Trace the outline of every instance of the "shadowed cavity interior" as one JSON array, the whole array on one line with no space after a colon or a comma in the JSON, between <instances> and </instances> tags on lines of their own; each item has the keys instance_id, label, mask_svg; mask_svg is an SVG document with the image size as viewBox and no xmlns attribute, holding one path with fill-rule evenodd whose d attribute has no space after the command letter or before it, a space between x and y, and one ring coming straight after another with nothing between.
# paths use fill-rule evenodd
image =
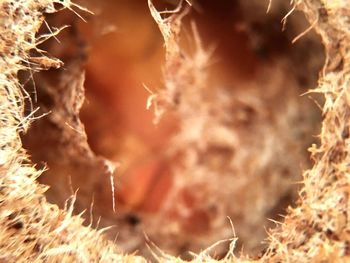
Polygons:
<instances>
[{"instance_id":1,"label":"shadowed cavity interior","mask_svg":"<svg viewBox=\"0 0 350 263\"><path fill-rule=\"evenodd\" d=\"M178 98L156 126L153 122L155 116L151 110L146 110L146 102L150 94L144 86L152 90L163 90L166 85L162 79L164 60L164 49L162 37L150 14L146 1L82 1L82 4L95 12L94 16L85 15L88 23L83 22L73 14L65 11L48 17L48 25L53 26L72 25L58 36L60 44L52 38L41 47L65 62L63 69L46 71L35 75L35 106L40 106L41 113L52 112L35 121L23 140L34 161L40 165L47 164L48 168L39 180L51 186L46 195L50 201L62 206L67 198L77 189L76 212L91 208L92 213L85 213L86 223L99 221L99 227L114 225L107 233L111 238L118 234L117 244L126 252L138 251L145 256L150 256L144 233L156 244L167 252L189 258L188 251L199 252L216 241L232 237L233 233L228 217L232 220L238 239L237 247L244 247L244 252L257 256L265 246L262 241L266 236L266 230L274 225L267 218L280 220L286 208L297 196L297 183L301 178L302 170L310 166L307 149L318 132L320 113L314 102L301 94L316 86L317 75L324 59L320 40L311 32L292 46L291 40L308 26L298 12L289 18L286 31L282 32L280 20L290 7L282 1L275 1L269 14L261 1L195 1L189 14L184 18L180 44L185 58L191 63L197 63L192 24L196 24L203 48L207 53L212 52L206 67L185 74L202 86L190 85L176 87ZM154 2L159 10L174 9L174 1ZM219 257L225 253L228 243L215 248L212 252ZM34 95L34 86L27 81L27 91ZM26 73L22 74L23 83L27 78ZM117 169L110 174L113 164ZM113 193L116 203L114 212Z\"/></svg>"}]
</instances>

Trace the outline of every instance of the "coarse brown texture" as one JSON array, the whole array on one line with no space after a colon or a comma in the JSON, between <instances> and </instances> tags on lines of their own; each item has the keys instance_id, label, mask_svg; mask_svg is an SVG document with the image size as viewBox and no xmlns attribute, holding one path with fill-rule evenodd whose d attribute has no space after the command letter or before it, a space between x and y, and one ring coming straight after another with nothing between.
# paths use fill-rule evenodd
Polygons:
<instances>
[{"instance_id":1,"label":"coarse brown texture","mask_svg":"<svg viewBox=\"0 0 350 263\"><path fill-rule=\"evenodd\" d=\"M38 70L44 68L60 66L60 62L54 59L50 59L45 56L30 56L29 51L36 48L36 45L49 36L36 37L35 35L43 21L43 13L55 12L54 1L2 1L0 6L1 50L0 70L1 106L0 118L1 122L0 132L1 142L1 200L0 231L1 235L0 256L1 262L89 262L93 259L103 262L140 261L138 258L123 256L117 249L112 242L107 240L102 234L103 230L97 231L87 227L82 227L82 216L73 216L74 197L68 201L65 210L60 210L57 206L47 203L43 194L48 188L35 182L40 173L28 159L25 151L22 146L19 134L26 131L31 121L31 115L24 117L24 99L27 98L18 81L17 76L19 70ZM70 8L72 7L69 2L56 1ZM44 54L38 50L38 54Z\"/></svg>"},{"instance_id":2,"label":"coarse brown texture","mask_svg":"<svg viewBox=\"0 0 350 263\"><path fill-rule=\"evenodd\" d=\"M300 193L300 199L295 208L291 209L282 224L271 233L269 250L264 259L273 261L310 262L342 262L349 261L350 224L349 175L349 138L350 118L349 83L350 79L349 70L349 49L350 41L349 23L350 7L348 1L296 1L296 6L305 12L310 23L321 36L326 50L326 62L323 70L320 75L319 87L313 91L322 93L325 97L323 112L324 119L320 136L321 142L319 146L314 145L310 148L315 164L312 169L305 171L303 180L304 186Z\"/></svg>"},{"instance_id":3,"label":"coarse brown texture","mask_svg":"<svg viewBox=\"0 0 350 263\"><path fill-rule=\"evenodd\" d=\"M143 233L168 253L189 257L188 251L198 252L218 240L230 238L233 234L227 215L232 219L238 237L237 250L244 245L244 252L252 255L260 252L267 229L273 225L267 218L277 218L296 194L296 185L290 183L299 179L301 168L309 159L306 150L317 122L317 109L310 100L298 96L317 84L314 80L323 58L318 39L311 34L310 41L292 48L278 25L283 15L272 9L267 21L264 7L253 4L262 14L253 17L249 12L252 7L244 7L244 12L236 2L227 0L218 4L202 0L198 4L203 10L201 14L187 8L187 15L181 13L182 9L172 13L174 21L164 19L160 12L157 20L167 35L165 75L161 109L166 111L157 126L152 125L152 112L145 109L147 91L137 84L137 72L143 72L141 82L147 74L156 79L162 76L152 74L161 64L144 62L163 54L162 39L155 37L159 31L150 14L146 1L137 3L104 1L95 5L106 5L117 30L124 33L110 33L91 46L79 29L81 19L68 11L45 18L50 28L71 25L59 35L60 44L54 38L39 47L65 62L64 68L34 75L35 87L25 86L29 93L35 88L40 108L39 114L51 113L33 123L23 140L35 163L47 162L48 170L39 179L41 183L51 186L46 195L51 202L62 206L67 198L78 188L75 211L92 210L93 218L87 213L84 218L94 221L101 217L99 227L116 225L106 233L113 239L118 233L118 244L123 251L132 252L136 250L143 255L149 254ZM77 110L72 110L75 94L82 94L80 71L83 66L87 69L85 85L87 97L81 116L87 132L89 142L96 154L90 150ZM121 164L113 175L116 187L116 197L114 201L108 172L104 159L95 155L101 154ZM175 115L178 132L168 135L166 116ZM103 24L107 15L83 16L91 24ZM217 253L225 253L227 243L212 249ZM186 37L186 28L190 36L188 48L180 42ZM214 51L207 43L220 41ZM317 57L312 59L308 51L312 46ZM139 20L120 19L136 14ZM129 68L140 62L144 65L137 70ZM97 33L102 34L104 26L97 26ZM302 69L294 68L301 63L306 66ZM194 23L187 23L188 19L194 19ZM289 26L298 32L293 23ZM314 60L313 70L308 69Z\"/></svg>"},{"instance_id":4,"label":"coarse brown texture","mask_svg":"<svg viewBox=\"0 0 350 263\"><path fill-rule=\"evenodd\" d=\"M40 173L33 167L22 148L19 134L28 128L30 117L24 117L24 96L17 79L18 71L29 67L37 69L57 65L58 61L43 57L35 58L29 56L29 49L35 49L35 35L42 21L44 12L54 12L54 6L52 1L1 1L1 65L1 97L1 131L1 205L1 257L4 262L38 261L67 262L88 262L92 261L119 262L142 260L134 257L122 257L114 245L102 237L100 233L90 228L81 226L82 222L80 217L72 216L72 204L68 205L65 211L60 210L54 205L48 204L43 195L47 187L37 184L36 179ZM307 15L310 22L321 35L326 48L327 60L321 76L320 85L316 91L325 94L324 118L320 146L311 148L315 164L312 169L304 173L304 186L300 193L300 200L295 208L290 210L283 224L271 233L270 246L262 261L288 261L293 262L346 261L349 253L349 167L349 157L347 152L349 141L349 70L348 58L349 46L349 8L346 1L305 1L296 3ZM212 261L204 254L199 254L197 261ZM70 111L78 110L79 104L74 107L76 101L72 100ZM234 255L230 255L225 261L235 261ZM81 83L77 82L75 93L81 88ZM163 255L165 260L180 261ZM68 8L70 3L63 2Z\"/></svg>"}]
</instances>

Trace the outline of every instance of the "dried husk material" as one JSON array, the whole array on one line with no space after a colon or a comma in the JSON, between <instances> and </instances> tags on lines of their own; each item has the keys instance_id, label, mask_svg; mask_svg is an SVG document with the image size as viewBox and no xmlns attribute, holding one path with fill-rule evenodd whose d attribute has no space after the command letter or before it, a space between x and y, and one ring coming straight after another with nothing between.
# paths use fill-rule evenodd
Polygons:
<instances>
[{"instance_id":1,"label":"dried husk material","mask_svg":"<svg viewBox=\"0 0 350 263\"><path fill-rule=\"evenodd\" d=\"M232 237L233 232L227 216L231 217L238 239L237 247L244 243L244 252L252 255L261 251L261 241L267 237L265 229L274 225L266 219L283 212L285 205L296 191L296 185L290 182L300 179L301 171L299 164L310 159L305 149L312 143L307 138L316 121L309 121L311 113L319 112L311 100L302 101L298 93L307 91L305 85L298 85L299 72L290 72L295 57L287 51L279 53L265 52L265 58L271 58L275 62L268 63L257 56L259 78L254 74L254 80L248 84L240 79L233 79L234 86L225 90L220 77L214 77L210 52L201 42L193 24L194 37L188 52L180 43L180 38L184 39L187 24L180 21L184 14L180 8L168 11L171 18L165 20L166 14L159 12L161 19L157 18L166 36L165 86L162 106L168 111L158 125L163 125L172 110L178 117L181 129L170 142L162 140L156 135L161 148L137 158L142 164L155 157L157 166L169 162L174 174L163 168L162 174L157 174L157 183L168 180L174 183L162 198L156 198L157 185L152 186L152 192L144 192L137 190L144 185L140 180L148 177L141 173L127 191L122 187L123 179L134 178L123 166L128 155L139 154L147 139L134 137L137 143L124 152L120 143L127 145L133 135L133 128L122 124L124 114L113 118L114 114L122 104L135 105L124 112L139 117L137 106L145 113L145 96L130 104L129 98L139 97L129 89L125 90L125 96L106 101L102 99L103 106L92 107L94 101L108 94L102 85L96 85L94 95L90 96L93 83L110 83L109 87L117 97L124 93L116 88L121 78L115 74L124 63L135 63L129 55L124 62L117 57L108 58L108 54L120 48L123 38L114 41L102 41L100 48L107 56L90 49L79 32L79 25L84 24L77 16L68 11L46 17L46 22L52 28L64 25L71 25L58 36L61 45L53 38L39 46L50 54L63 60L65 66L57 70L44 71L34 75L35 86L40 110L37 114L51 113L33 123L23 138L23 144L35 163L47 162L48 170L39 178L39 182L51 186L45 194L48 200L62 207L67 198L78 188L74 211L90 210L83 216L89 221L99 220L99 227L115 226L106 232L112 240L118 234L118 245L125 253L136 251L146 257L150 254L146 245L144 233L163 250L174 255L188 256L188 250L198 253L218 240ZM104 166L104 160L93 153L87 143L84 129L79 120L79 106L82 96L82 64L88 54L86 87L87 99L81 114L87 129L89 140L96 153L104 154L113 160L121 163L113 177ZM146 16L150 25L156 26L144 1L140 18ZM240 61L244 56L237 55L241 49L228 45L235 54L230 55L230 61ZM107 137L112 139L108 144L111 151L99 151L95 143L102 144ZM258 23L263 26L277 25L276 34L280 34L278 18ZM101 15L91 16L83 15L89 27L93 21L104 21ZM155 199L161 200L158 212L141 206L153 203ZM228 243L223 242L210 251L217 253L225 253ZM306 52L307 58L302 59L306 76L313 76L307 68L310 52ZM126 130L127 137L115 136L121 131L112 127L117 123ZM117 196L113 199L110 178L115 180ZM236 33L225 26L223 30L229 36L234 35L237 43ZM262 29L260 41L271 39ZM141 69L153 76L149 69L159 67L159 64ZM231 75L236 67L220 67L220 73L227 68ZM197 17L198 29L202 35L204 26ZM208 24L216 27L217 19L210 18ZM151 126L152 111L148 111L147 123ZM130 8L130 4L122 3L116 9ZM101 62L91 68L93 56ZM164 53L159 40L157 52ZM316 73L321 67L321 62L311 72ZM91 122L100 132L90 130ZM317 39L312 41L316 47L321 45ZM135 33L132 37L138 42L139 33ZM129 119L140 123L142 117ZM225 47L215 49L226 54ZM158 153L166 160L158 162ZM305 54L304 48L298 46L297 50ZM31 92L34 88L26 86L26 91ZM209 40L222 38L213 35ZM84 119L87 107L89 118ZM270 41L273 49L277 41ZM139 85L137 89L147 95ZM117 149L116 157L110 154ZM137 167L137 160L130 168ZM128 205L123 205L123 200L127 200ZM257 34L247 34L252 38ZM263 12L261 20L267 15ZM322 62L323 55L317 59ZM256 68L250 65L245 68ZM263 75L274 75L267 78ZM91 74L98 78L94 80ZM129 21L136 24L141 22ZM194 15L190 13L188 19Z\"/></svg>"},{"instance_id":2,"label":"dried husk material","mask_svg":"<svg viewBox=\"0 0 350 263\"><path fill-rule=\"evenodd\" d=\"M0 29L1 33L0 50L1 57L0 62L0 118L1 122L0 131L1 144L0 163L1 181L0 194L0 234L1 238L0 253L0 262L90 262L94 260L104 262L129 262L141 261L133 256L123 256L113 243L102 236L103 230L98 231L82 226L83 221L81 216L73 216L74 197L68 202L65 210L61 210L55 205L49 204L43 194L48 188L35 182L40 173L29 160L25 150L23 149L19 135L27 130L31 122L31 115L24 117L24 100L26 96L17 78L18 70L38 70L43 68L56 67L61 65L60 61L43 56L32 57L28 54L30 50L36 49L36 45L49 36L35 36L44 20L44 13L56 12L54 4L59 3L67 8L74 8L68 1L1 1L0 6ZM44 53L38 51L39 55Z\"/></svg>"},{"instance_id":3,"label":"dried husk material","mask_svg":"<svg viewBox=\"0 0 350 263\"><path fill-rule=\"evenodd\" d=\"M101 233L88 227L83 227L81 217L72 215L73 202L64 210L59 210L56 205L49 204L43 196L47 186L39 185L36 180L40 173L29 160L22 146L19 134L26 131L32 119L24 116L24 94L17 78L18 71L30 68L37 70L48 67L61 65L58 61L44 57L34 58L29 57L29 51L35 48L38 40L35 35L44 19L42 14L55 11L54 3L60 3L69 8L72 7L68 1L2 1L0 8L0 122L0 175L0 259L5 262L135 262L144 260L133 256L123 256L112 242L106 240ZM282 262L339 262L349 260L349 234L350 228L349 215L349 126L350 105L349 96L349 47L350 43L349 20L350 9L347 1L327 1L311 0L295 2L297 7L304 11L313 27L321 36L326 49L327 59L318 87L315 91L324 94L326 100L323 109L324 118L319 146L311 147L312 156L315 161L314 167L304 173L304 186L300 193L300 200L295 208L291 209L283 222L270 236L270 247L260 261ZM198 255L197 262L215 262L204 255ZM158 260L165 261L181 262L180 260L162 255ZM233 255L224 260L230 262L238 261Z\"/></svg>"},{"instance_id":4,"label":"dried husk material","mask_svg":"<svg viewBox=\"0 0 350 263\"><path fill-rule=\"evenodd\" d=\"M300 199L296 207L290 210L283 223L271 234L269 251L263 258L267 260L297 262L342 262L349 261L350 223L349 216L350 210L349 189L349 164L350 160L349 149L349 131L350 117L349 84L350 79L349 70L349 56L350 36L349 25L350 7L348 1L295 1L296 6L305 13L310 23L321 36L325 47L326 55L326 62L323 70L320 75L319 86L314 92L322 93L325 98L323 110L324 119L320 136L321 142L319 146L313 145L310 149L315 164L312 169L305 171L303 180L304 186L300 193Z\"/></svg>"}]
</instances>

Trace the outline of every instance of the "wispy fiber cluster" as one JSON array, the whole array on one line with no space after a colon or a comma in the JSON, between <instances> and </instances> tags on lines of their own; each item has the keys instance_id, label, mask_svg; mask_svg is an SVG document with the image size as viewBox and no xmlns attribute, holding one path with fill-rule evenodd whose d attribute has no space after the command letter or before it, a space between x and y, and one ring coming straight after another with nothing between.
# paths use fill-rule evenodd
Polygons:
<instances>
[{"instance_id":1,"label":"wispy fiber cluster","mask_svg":"<svg viewBox=\"0 0 350 263\"><path fill-rule=\"evenodd\" d=\"M61 66L60 61L46 56L45 52L36 48L37 44L58 32L45 36L35 35L44 21L44 14L55 12L62 8L74 9L78 7L67 1L33 0L2 0L0 6L0 177L0 261L9 262L144 262L142 258L123 255L111 241L106 240L101 231L82 226L83 221L81 217L72 215L74 198L67 202L66 210L61 210L55 205L49 204L43 194L48 188L35 182L40 173L30 161L21 143L20 134L27 130L33 119L31 114L24 115L24 101L29 99L18 80L17 73L22 70L32 71ZM320 75L319 86L315 91L324 95L323 120L319 146L313 145L310 149L315 164L313 168L304 172L303 185L298 202L289 211L283 222L270 234L268 251L260 258L261 262L340 262L350 260L350 221L349 190L350 172L349 168L350 104L349 92L350 80L349 66L350 42L350 8L347 0L306 0L294 2L296 7L304 12L313 28L321 35L327 58L325 66ZM185 59L173 60L180 53L178 49L168 50L165 72L166 93L159 101L174 107L180 105L179 116L186 110L186 116L191 116L193 111L207 114L208 107L190 109L193 103L185 99L196 99L196 93L179 97L177 85L196 85L201 88L206 77L203 73L209 58L196 38L197 48L196 59L187 65ZM167 46L177 39L168 39L178 32L182 16L171 16L165 21L149 2L154 17L160 26ZM215 262L205 255L199 255L195 261L200 262ZM181 260L161 255L160 261L182 262ZM245 262L230 255L224 260L228 262ZM196 79L188 78L188 69L196 75ZM206 147L200 145L194 140L195 148ZM187 139L191 142L197 135Z\"/></svg>"}]
</instances>

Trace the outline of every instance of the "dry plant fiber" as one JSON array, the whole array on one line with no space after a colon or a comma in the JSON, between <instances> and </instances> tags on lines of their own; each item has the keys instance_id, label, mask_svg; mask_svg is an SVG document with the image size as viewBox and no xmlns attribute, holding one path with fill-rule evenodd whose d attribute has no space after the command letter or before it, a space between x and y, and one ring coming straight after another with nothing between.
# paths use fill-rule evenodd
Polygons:
<instances>
[{"instance_id":1,"label":"dry plant fiber","mask_svg":"<svg viewBox=\"0 0 350 263\"><path fill-rule=\"evenodd\" d=\"M21 143L20 134L26 131L33 120L33 113L25 117L24 110L24 101L27 97L18 80L17 75L20 70L36 71L51 67L58 67L62 64L54 59L46 57L43 51L37 49L37 56L30 55L39 43L56 34L59 30L47 36L35 36L44 20L44 14L55 12L62 8L68 8L77 13L85 10L69 1L35 0L1 0L0 5L0 121L0 174L0 262L141 262L146 260L139 257L124 255L119 251L114 243L105 239L101 230L97 231L89 227L83 227L81 216L72 215L74 198L68 201L66 209L61 210L55 205L49 204L43 195L48 187L37 184L36 179L41 174L30 161ZM349 84L350 8L348 1L307 0L294 2L295 7L303 11L314 29L321 35L325 48L327 59L323 70L320 75L319 86L314 92L322 93L325 97L323 112L324 117L319 146L313 145L310 149L315 163L313 168L304 173L303 188L300 192L300 199L294 209L290 208L285 219L270 235L269 248L260 260L265 262L345 262L350 260L349 178L350 172L349 162L350 110ZM204 253L195 256L194 262L215 262ZM238 259L231 253L222 261L229 262L243 262L248 259ZM182 262L178 259L160 254L158 261Z\"/></svg>"}]
</instances>

